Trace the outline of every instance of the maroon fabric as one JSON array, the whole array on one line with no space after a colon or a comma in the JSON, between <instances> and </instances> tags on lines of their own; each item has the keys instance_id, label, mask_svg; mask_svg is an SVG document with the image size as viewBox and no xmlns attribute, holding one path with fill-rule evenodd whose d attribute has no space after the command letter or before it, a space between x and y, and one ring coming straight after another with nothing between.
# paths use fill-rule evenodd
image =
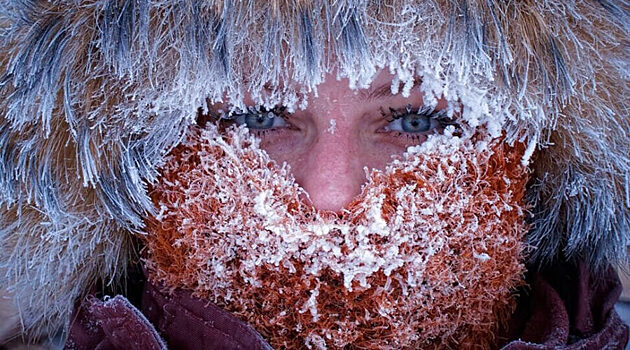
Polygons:
<instances>
[{"instance_id":1,"label":"maroon fabric","mask_svg":"<svg viewBox=\"0 0 630 350\"><path fill-rule=\"evenodd\" d=\"M614 309L614 304L618 299L622 288L616 273L612 268L597 275L591 274L585 264L578 264L577 268L558 268L542 273L533 274L530 292L519 300L519 307L512 318L508 338L512 340L502 349L509 350L552 349L564 350L613 349L623 350L628 340L628 326L623 323Z\"/></svg>"},{"instance_id":2,"label":"maroon fabric","mask_svg":"<svg viewBox=\"0 0 630 350\"><path fill-rule=\"evenodd\" d=\"M272 349L265 341L252 327L241 321L226 311L212 304L193 297L182 291L175 291L171 293L167 293L147 282L142 300L142 309L147 317L163 335L170 347L174 349L248 349L256 350Z\"/></svg>"},{"instance_id":3,"label":"maroon fabric","mask_svg":"<svg viewBox=\"0 0 630 350\"><path fill-rule=\"evenodd\" d=\"M65 345L65 349L92 349L96 350L119 349L156 350L167 348L151 325L137 309L125 298L120 295L113 298L102 301L90 296L82 303L73 317L68 338Z\"/></svg>"},{"instance_id":4,"label":"maroon fabric","mask_svg":"<svg viewBox=\"0 0 630 350\"><path fill-rule=\"evenodd\" d=\"M171 349L271 349L256 331L227 312L211 304L193 297L183 291L166 292L146 282L144 289L141 308L146 318L124 298L118 296L103 303L93 298L86 299L75 317L66 348L81 349L159 349L165 347L152 325L157 329ZM621 320L613 308L621 292L621 286L614 270L610 269L602 274L592 275L585 265L576 267L562 266L553 270L532 274L528 280L531 289L521 296L518 307L511 320L507 331L502 337L504 350L556 349L560 350L617 349L623 350L628 340L628 327Z\"/></svg>"}]
</instances>

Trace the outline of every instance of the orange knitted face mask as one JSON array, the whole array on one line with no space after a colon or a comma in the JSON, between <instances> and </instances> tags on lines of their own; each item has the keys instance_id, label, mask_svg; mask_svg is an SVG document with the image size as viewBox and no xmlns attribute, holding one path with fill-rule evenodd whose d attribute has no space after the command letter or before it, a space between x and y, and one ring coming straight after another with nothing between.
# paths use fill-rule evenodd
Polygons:
<instances>
[{"instance_id":1,"label":"orange knitted face mask","mask_svg":"<svg viewBox=\"0 0 630 350\"><path fill-rule=\"evenodd\" d=\"M160 213L147 220L146 265L151 280L172 288L183 288L228 310L252 325L276 348L335 348L350 345L365 349L488 346L493 344L498 327L509 315L514 305L514 289L523 283L523 236L526 231L523 200L527 171L521 163L522 147L510 147L498 140L482 140L481 136L465 139L450 134L434 135L389 164L384 171L371 171L361 193L341 216L319 213L304 202L302 190L293 180L288 169L274 164L244 128L231 127L222 134L211 126L206 129L192 129L185 143L174 149L161 169L162 177L150 194Z\"/></svg>"}]
</instances>

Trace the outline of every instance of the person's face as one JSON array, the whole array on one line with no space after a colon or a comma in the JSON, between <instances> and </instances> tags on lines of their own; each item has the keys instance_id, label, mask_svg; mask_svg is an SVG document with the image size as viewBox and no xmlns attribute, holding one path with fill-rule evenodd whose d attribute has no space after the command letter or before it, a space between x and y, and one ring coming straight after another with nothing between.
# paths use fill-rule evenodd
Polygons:
<instances>
[{"instance_id":1,"label":"person's face","mask_svg":"<svg viewBox=\"0 0 630 350\"><path fill-rule=\"evenodd\" d=\"M159 171L162 175L151 191L151 197L160 214L147 220L146 258L150 279L171 288L191 289L195 295L210 300L260 329L274 347L300 348L315 341L335 347L416 348L446 339L465 347L495 340L494 328L514 305L511 291L520 285L524 269L522 236L526 233L524 192L528 174L522 161L523 145L512 146L473 127L459 116L457 125L447 119L444 110L459 110L441 101L433 111L425 108L419 88L408 98L389 94L391 78L383 73L367 90L354 92L330 76L319 88L318 96L310 96L308 108L289 114L278 107L268 111L253 107L231 113L231 119L249 129L232 127L230 121L190 128L183 143L174 148ZM227 117L217 104L198 116L200 121ZM283 166L275 166L271 160L290 164L293 176ZM365 175L364 167L383 169ZM317 210L343 211L340 216ZM304 200L304 190L311 196L312 204ZM404 153L408 145L425 143ZM389 159L400 154L395 162Z\"/></svg>"},{"instance_id":2,"label":"person's face","mask_svg":"<svg viewBox=\"0 0 630 350\"><path fill-rule=\"evenodd\" d=\"M444 115L445 101L441 99L435 109L423 108L423 94L415 87L409 97L391 93L391 76L382 72L367 90L350 90L347 80L338 81L331 73L327 76L325 82L318 86L318 93L309 97L308 107L288 115L277 110L273 119L266 118L266 113L248 113L237 115L237 123L245 124L262 139L260 146L279 164L286 162L290 167L297 182L309 195L312 204L316 209L338 212L360 193L361 186L366 180L365 168L383 169L390 160L392 155L402 154L408 146L422 143L430 133L440 132L448 121Z\"/></svg>"}]
</instances>

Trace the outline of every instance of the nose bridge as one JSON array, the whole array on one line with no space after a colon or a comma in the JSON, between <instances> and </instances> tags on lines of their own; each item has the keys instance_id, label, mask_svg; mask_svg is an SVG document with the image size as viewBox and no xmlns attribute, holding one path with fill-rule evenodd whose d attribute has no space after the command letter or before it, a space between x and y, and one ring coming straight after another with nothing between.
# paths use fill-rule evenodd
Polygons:
<instances>
[{"instance_id":1,"label":"nose bridge","mask_svg":"<svg viewBox=\"0 0 630 350\"><path fill-rule=\"evenodd\" d=\"M363 163L360 156L359 140L352 127L341 121L333 127L325 128L319 127L317 136L305 152L304 172L298 181L308 194L313 206L318 209L338 212L356 196L360 193L361 186L365 178L363 170Z\"/></svg>"},{"instance_id":2,"label":"nose bridge","mask_svg":"<svg viewBox=\"0 0 630 350\"><path fill-rule=\"evenodd\" d=\"M343 135L336 135L330 132L322 132L312 146L310 152L313 161L320 173L330 173L330 175L334 175L341 180L342 175L348 174L354 161L353 154L356 154L357 148L352 139Z\"/></svg>"}]
</instances>

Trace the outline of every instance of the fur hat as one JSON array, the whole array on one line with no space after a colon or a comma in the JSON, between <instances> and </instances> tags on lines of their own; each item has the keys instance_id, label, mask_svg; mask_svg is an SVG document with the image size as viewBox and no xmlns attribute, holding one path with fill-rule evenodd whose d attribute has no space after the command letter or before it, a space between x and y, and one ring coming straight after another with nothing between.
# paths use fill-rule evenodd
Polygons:
<instances>
[{"instance_id":1,"label":"fur hat","mask_svg":"<svg viewBox=\"0 0 630 350\"><path fill-rule=\"evenodd\" d=\"M406 94L417 77L422 77L421 90L463 105L463 116L469 124L485 125L491 133L503 134L508 142L520 141L529 144L524 161L532 157L532 175L527 194L532 206L532 228L526 239L533 249L531 261L540 265L558 259L584 259L596 267L625 261L630 234L630 120L628 116L628 36L630 17L627 2L610 0L566 1L427 0L357 1L290 0L286 1L201 1L92 0L20 1L0 0L0 275L0 286L12 294L25 331L37 337L67 325L74 302L97 280L112 284L125 274L125 268L134 256L134 236L143 234L143 218L154 211L146 186L156 181L157 169L167 152L182 141L185 130L208 103L226 101L238 108L247 92L260 104L298 108L309 102L301 97L316 89L328 71L349 79L351 87L366 87L380 69L387 68L395 75L393 90L401 84Z\"/></svg>"}]
</instances>

